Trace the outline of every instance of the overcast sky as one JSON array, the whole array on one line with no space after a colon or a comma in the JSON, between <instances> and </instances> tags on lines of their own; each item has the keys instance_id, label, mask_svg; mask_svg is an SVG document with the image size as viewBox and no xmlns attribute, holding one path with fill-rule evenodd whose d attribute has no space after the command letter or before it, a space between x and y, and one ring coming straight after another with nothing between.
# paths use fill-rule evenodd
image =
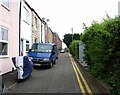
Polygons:
<instances>
[{"instance_id":1,"label":"overcast sky","mask_svg":"<svg viewBox=\"0 0 120 95\"><path fill-rule=\"evenodd\" d=\"M57 32L60 38L63 39L64 34L68 33L72 33L71 30L72 27L74 33L79 33L83 32L83 23L86 23L87 26L90 26L91 22L94 20L99 22L102 21L103 18L105 18L107 12L110 17L116 17L114 16L118 15L118 1L120 0L26 0L30 3L31 3L34 8L41 18L43 17L46 18L50 19L50 21L48 23L53 32Z\"/></svg>"}]
</instances>

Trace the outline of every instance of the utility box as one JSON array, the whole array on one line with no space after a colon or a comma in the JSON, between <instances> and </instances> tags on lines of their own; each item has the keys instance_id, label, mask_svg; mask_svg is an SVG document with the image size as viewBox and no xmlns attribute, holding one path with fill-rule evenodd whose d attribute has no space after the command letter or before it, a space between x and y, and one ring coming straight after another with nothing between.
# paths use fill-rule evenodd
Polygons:
<instances>
[{"instance_id":1,"label":"utility box","mask_svg":"<svg viewBox=\"0 0 120 95\"><path fill-rule=\"evenodd\" d=\"M84 61L84 45L81 41L81 43L79 43L79 61L82 62Z\"/></svg>"}]
</instances>

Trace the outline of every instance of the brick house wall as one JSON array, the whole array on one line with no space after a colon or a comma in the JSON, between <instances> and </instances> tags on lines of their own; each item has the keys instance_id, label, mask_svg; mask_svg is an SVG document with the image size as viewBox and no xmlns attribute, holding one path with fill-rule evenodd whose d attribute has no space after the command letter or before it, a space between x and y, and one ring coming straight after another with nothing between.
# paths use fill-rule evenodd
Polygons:
<instances>
[{"instance_id":1,"label":"brick house wall","mask_svg":"<svg viewBox=\"0 0 120 95\"><path fill-rule=\"evenodd\" d=\"M36 42L40 42L40 26L41 28L40 23L40 18L37 13L36 13L34 9L32 9L32 43Z\"/></svg>"}]
</instances>

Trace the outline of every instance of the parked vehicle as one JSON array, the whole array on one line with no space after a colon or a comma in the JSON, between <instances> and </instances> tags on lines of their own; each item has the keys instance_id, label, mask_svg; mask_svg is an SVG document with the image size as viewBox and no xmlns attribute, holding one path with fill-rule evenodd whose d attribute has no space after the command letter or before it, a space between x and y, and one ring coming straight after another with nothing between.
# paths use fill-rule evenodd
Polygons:
<instances>
[{"instance_id":1,"label":"parked vehicle","mask_svg":"<svg viewBox=\"0 0 120 95\"><path fill-rule=\"evenodd\" d=\"M21 56L17 57L13 57L12 60L14 64L17 69L17 74L18 80L22 80L27 78L31 75L33 68L33 62L31 61L32 60L27 57L29 56Z\"/></svg>"},{"instance_id":2,"label":"parked vehicle","mask_svg":"<svg viewBox=\"0 0 120 95\"><path fill-rule=\"evenodd\" d=\"M31 59L33 62L33 64L38 66L45 65L49 66L51 68L54 63L55 63L57 58L58 58L58 50L56 44L52 43L33 43L32 47L29 51L28 55Z\"/></svg>"},{"instance_id":3,"label":"parked vehicle","mask_svg":"<svg viewBox=\"0 0 120 95\"><path fill-rule=\"evenodd\" d=\"M63 49L59 51L61 52L59 53L65 53L65 50Z\"/></svg>"}]
</instances>

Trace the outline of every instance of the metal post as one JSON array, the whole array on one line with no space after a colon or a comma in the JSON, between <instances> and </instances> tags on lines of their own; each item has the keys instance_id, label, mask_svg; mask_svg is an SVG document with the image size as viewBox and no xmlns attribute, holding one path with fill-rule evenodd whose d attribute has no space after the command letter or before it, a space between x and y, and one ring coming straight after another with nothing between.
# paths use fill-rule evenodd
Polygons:
<instances>
[{"instance_id":1,"label":"metal post","mask_svg":"<svg viewBox=\"0 0 120 95\"><path fill-rule=\"evenodd\" d=\"M48 36L49 29L48 25L49 19L46 19L47 23L47 34ZM49 38L47 36L47 43L49 43Z\"/></svg>"},{"instance_id":2,"label":"metal post","mask_svg":"<svg viewBox=\"0 0 120 95\"><path fill-rule=\"evenodd\" d=\"M43 28L43 25L45 21L45 20L44 16L41 20L41 43L43 43L42 38L43 34L43 30L42 32ZM49 20L50 19L46 19L48 23ZM47 26L47 33L48 31L48 24Z\"/></svg>"},{"instance_id":3,"label":"metal post","mask_svg":"<svg viewBox=\"0 0 120 95\"><path fill-rule=\"evenodd\" d=\"M118 16L120 16L120 0L118 3Z\"/></svg>"},{"instance_id":4,"label":"metal post","mask_svg":"<svg viewBox=\"0 0 120 95\"><path fill-rule=\"evenodd\" d=\"M73 40L73 28L71 28L72 34L72 42Z\"/></svg>"},{"instance_id":5,"label":"metal post","mask_svg":"<svg viewBox=\"0 0 120 95\"><path fill-rule=\"evenodd\" d=\"M43 20L41 20L41 44L42 42L42 24Z\"/></svg>"}]
</instances>

